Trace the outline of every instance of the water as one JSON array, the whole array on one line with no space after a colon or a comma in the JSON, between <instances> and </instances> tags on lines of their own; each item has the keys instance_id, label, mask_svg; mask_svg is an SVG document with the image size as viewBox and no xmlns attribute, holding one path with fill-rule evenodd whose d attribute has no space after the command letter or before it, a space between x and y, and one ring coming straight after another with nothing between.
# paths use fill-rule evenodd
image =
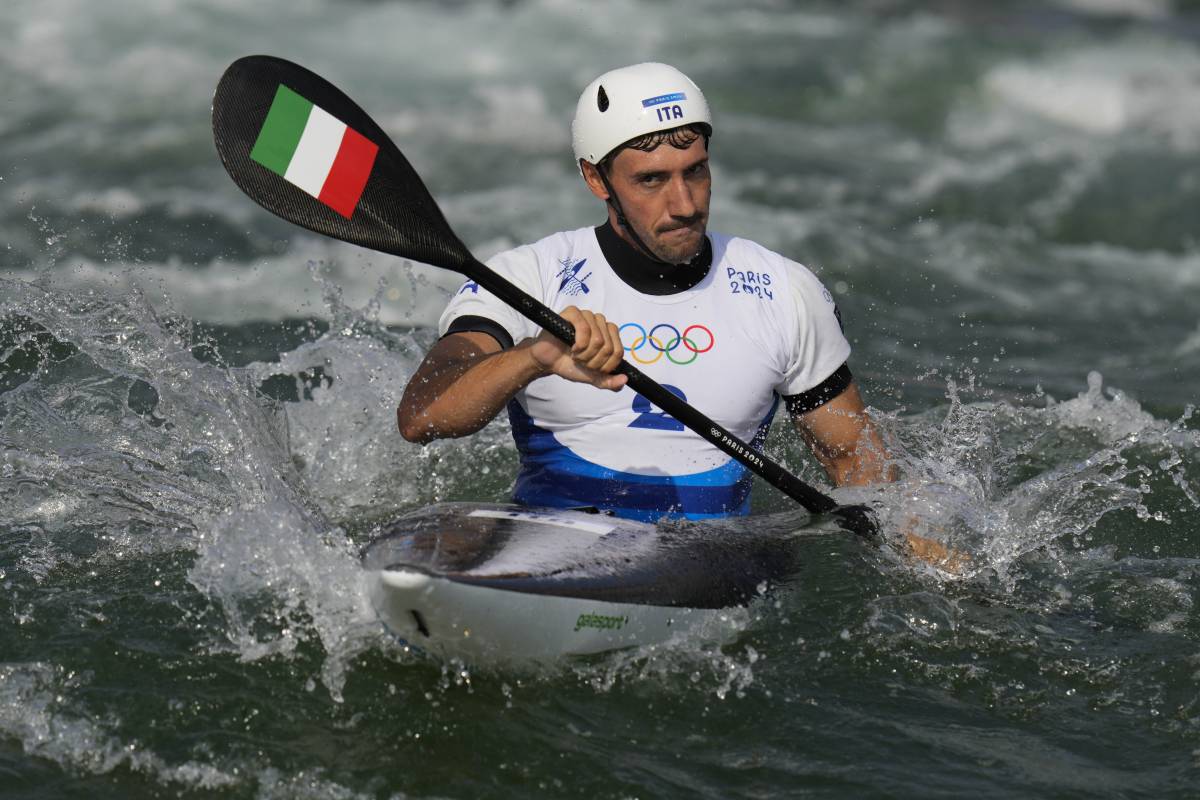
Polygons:
<instances>
[{"instance_id":1,"label":"water","mask_svg":"<svg viewBox=\"0 0 1200 800\"><path fill-rule=\"evenodd\" d=\"M230 797L235 798L1195 796L1200 775L1200 475L1195 376L1199 370L1200 22L1195 4L1162 0L1062 0L1056 3L611 3L399 3L14 0L0 10L0 578L0 797ZM957 576L841 535L804 538L797 582L729 618L732 642L691 641L522 671L429 663L382 634L363 596L356 553L378 521L438 500L504 500L516 457L502 422L469 439L417 449L394 434L394 407L457 277L299 232L244 199L218 166L208 130L209 95L226 64L249 52L271 52L305 63L347 89L396 139L477 255L600 219L570 162L567 124L578 88L607 67L650 57L676 63L704 86L716 111L714 228L753 237L812 266L836 295L856 351L851 362L902 470L902 481L873 493L893 539L912 525L965 554ZM806 517L772 489L759 488L752 502L774 525L804 527ZM825 479L782 426L768 448L810 483Z\"/></svg>"}]
</instances>

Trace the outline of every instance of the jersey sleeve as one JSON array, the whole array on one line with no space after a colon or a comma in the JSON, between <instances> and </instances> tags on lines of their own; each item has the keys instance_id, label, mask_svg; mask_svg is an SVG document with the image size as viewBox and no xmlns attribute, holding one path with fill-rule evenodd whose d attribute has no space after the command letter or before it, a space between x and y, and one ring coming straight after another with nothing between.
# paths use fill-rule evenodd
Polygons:
<instances>
[{"instance_id":1,"label":"jersey sleeve","mask_svg":"<svg viewBox=\"0 0 1200 800\"><path fill-rule=\"evenodd\" d=\"M789 262L789 292L793 310L794 329L791 333L790 349L783 379L775 388L776 392L785 397L804 394L826 382L843 368L850 354L850 345L843 333L837 309L831 294L808 269L794 262Z\"/></svg>"},{"instance_id":2,"label":"jersey sleeve","mask_svg":"<svg viewBox=\"0 0 1200 800\"><path fill-rule=\"evenodd\" d=\"M507 333L513 344L536 335L539 328L493 294L472 280L467 280L458 290L445 309L438 322L438 336L447 334L456 320L472 319L490 322ZM486 262L492 270L535 298L540 299L543 294L537 257L532 247L524 246L495 255ZM485 325L474 324L464 328L456 326L455 330L464 329L492 331Z\"/></svg>"}]
</instances>

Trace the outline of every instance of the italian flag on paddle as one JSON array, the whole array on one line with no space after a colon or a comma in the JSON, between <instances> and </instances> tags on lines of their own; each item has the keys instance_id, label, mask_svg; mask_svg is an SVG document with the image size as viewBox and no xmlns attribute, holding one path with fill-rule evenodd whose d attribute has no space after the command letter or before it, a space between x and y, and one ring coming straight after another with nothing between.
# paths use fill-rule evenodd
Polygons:
<instances>
[{"instance_id":1,"label":"italian flag on paddle","mask_svg":"<svg viewBox=\"0 0 1200 800\"><path fill-rule=\"evenodd\" d=\"M376 157L379 146L281 83L250 154L252 159L330 207L346 218L350 218L362 194Z\"/></svg>"}]
</instances>

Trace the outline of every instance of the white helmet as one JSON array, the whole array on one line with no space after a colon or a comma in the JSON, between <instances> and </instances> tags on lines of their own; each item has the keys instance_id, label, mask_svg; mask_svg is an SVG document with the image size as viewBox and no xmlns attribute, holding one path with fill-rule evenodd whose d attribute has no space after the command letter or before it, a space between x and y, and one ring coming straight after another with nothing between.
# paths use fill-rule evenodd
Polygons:
<instances>
[{"instance_id":1,"label":"white helmet","mask_svg":"<svg viewBox=\"0 0 1200 800\"><path fill-rule=\"evenodd\" d=\"M580 159L597 164L621 144L646 134L696 123L706 125L710 134L712 127L710 111L705 98L696 84L674 67L659 63L642 63L606 72L589 84L580 97L572 126L573 144L577 165Z\"/></svg>"}]
</instances>

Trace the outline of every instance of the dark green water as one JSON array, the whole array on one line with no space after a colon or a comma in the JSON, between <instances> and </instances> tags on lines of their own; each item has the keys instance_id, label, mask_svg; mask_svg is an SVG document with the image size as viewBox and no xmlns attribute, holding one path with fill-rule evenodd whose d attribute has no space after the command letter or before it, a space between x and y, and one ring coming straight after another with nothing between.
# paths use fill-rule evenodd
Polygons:
<instances>
[{"instance_id":1,"label":"dark green water","mask_svg":"<svg viewBox=\"0 0 1200 800\"><path fill-rule=\"evenodd\" d=\"M0 609L0 798L362 798L1193 797L1200 793L1200 423L1194 415L1200 369L1200 18L1195 4L1136 0L938 4L643 3L342 3L16 2L0 15ZM366 600L356 554L378 522L437 500L505 500L516 457L503 422L467 440L416 448L394 433L394 407L457 278L299 233L244 199L219 168L208 131L209 95L226 63L248 52L272 52L307 64L346 88L396 139L478 255L600 219L570 163L567 127L579 87L611 65L650 58L675 62L704 86L717 115L713 228L752 237L811 266L838 298L855 351L851 363L888 438L903 480L864 497L882 507L890 538L909 520L970 556L964 575L946 575L845 536L797 537L803 571L753 607L730 612L728 642L694 640L524 670L435 663L405 651L382 632ZM760 487L752 502L769 524L804 530L807 518L773 490ZM808 482L825 478L782 426L768 446Z\"/></svg>"}]
</instances>

